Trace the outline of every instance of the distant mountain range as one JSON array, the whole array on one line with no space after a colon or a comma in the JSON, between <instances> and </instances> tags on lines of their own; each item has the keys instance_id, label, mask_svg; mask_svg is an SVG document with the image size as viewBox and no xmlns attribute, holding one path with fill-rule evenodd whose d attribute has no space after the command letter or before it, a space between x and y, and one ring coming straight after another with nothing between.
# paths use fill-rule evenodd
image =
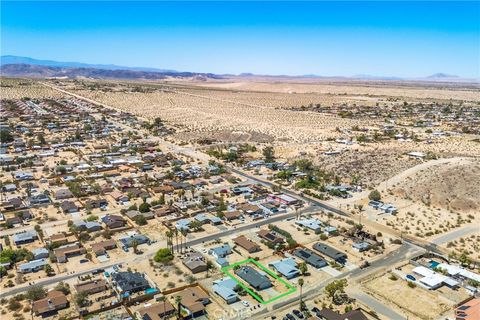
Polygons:
<instances>
[{"instance_id":1,"label":"distant mountain range","mask_svg":"<svg viewBox=\"0 0 480 320\"><path fill-rule=\"evenodd\" d=\"M109 70L132 70L136 71L159 72L176 72L175 70L140 67L133 67L121 66L110 64L92 64L76 62L65 62L49 60L40 60L28 57L15 56L11 55L4 55L0 57L0 65L13 64L23 64L43 66L58 67L83 68L89 68Z\"/></svg>"},{"instance_id":2,"label":"distant mountain range","mask_svg":"<svg viewBox=\"0 0 480 320\"><path fill-rule=\"evenodd\" d=\"M9 55L0 56L0 71L3 76L44 78L77 78L114 79L133 79L158 80L170 78L183 78L201 81L205 81L209 79L253 78L301 78L320 79L325 78L330 79L398 81L407 80L430 81L468 81L479 82L471 79L462 79L455 75L451 75L443 73L437 73L424 78L409 79L397 77L386 77L361 74L348 77L328 77L312 74L296 76L286 76L258 75L250 73L244 73L237 75L233 75L227 74L221 75L210 73L181 72L176 70L141 67L133 67L121 66L110 64L92 64L76 62L64 62L49 60L40 60L28 57L24 57Z\"/></svg>"}]
</instances>

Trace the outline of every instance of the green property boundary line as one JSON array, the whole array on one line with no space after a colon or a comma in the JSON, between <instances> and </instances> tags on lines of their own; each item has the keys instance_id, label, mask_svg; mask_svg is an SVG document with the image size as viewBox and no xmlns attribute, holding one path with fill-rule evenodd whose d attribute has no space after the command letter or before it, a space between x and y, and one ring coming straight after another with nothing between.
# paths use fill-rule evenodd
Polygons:
<instances>
[{"instance_id":1,"label":"green property boundary line","mask_svg":"<svg viewBox=\"0 0 480 320\"><path fill-rule=\"evenodd\" d=\"M254 259L250 258L224 267L220 270L231 278L246 291L254 298L262 304L267 304L277 300L293 293L296 291L296 287L290 283L286 281L269 269ZM272 298L266 301L265 301L259 296L251 289L233 275L229 270L239 266L248 263L252 263L268 274L276 280L280 281L283 284L289 289L288 291Z\"/></svg>"}]
</instances>

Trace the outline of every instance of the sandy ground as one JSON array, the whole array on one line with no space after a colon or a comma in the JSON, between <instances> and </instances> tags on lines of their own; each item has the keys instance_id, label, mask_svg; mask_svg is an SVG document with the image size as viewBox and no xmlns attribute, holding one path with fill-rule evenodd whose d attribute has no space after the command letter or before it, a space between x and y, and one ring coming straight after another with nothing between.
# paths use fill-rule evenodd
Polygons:
<instances>
[{"instance_id":1,"label":"sandy ground","mask_svg":"<svg viewBox=\"0 0 480 320\"><path fill-rule=\"evenodd\" d=\"M408 286L406 281L399 279L395 281L389 279L390 274L387 273L366 283L363 289L391 305L397 308L408 311L416 319L421 319L430 320L437 319L439 315L450 309L449 301L440 297L432 292L424 290L418 287L412 288Z\"/></svg>"}]
</instances>

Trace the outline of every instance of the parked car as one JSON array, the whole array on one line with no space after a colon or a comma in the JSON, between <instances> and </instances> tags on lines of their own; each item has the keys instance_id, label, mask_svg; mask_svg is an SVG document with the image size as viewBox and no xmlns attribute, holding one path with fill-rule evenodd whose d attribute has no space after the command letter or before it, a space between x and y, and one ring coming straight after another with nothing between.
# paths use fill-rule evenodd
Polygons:
<instances>
[{"instance_id":1,"label":"parked car","mask_svg":"<svg viewBox=\"0 0 480 320\"><path fill-rule=\"evenodd\" d=\"M303 313L298 310L296 310L296 309L292 311L294 315L300 319L303 319L304 317Z\"/></svg>"},{"instance_id":2,"label":"parked car","mask_svg":"<svg viewBox=\"0 0 480 320\"><path fill-rule=\"evenodd\" d=\"M289 313L287 313L286 316L287 319L290 320L296 320L296 318L292 315Z\"/></svg>"}]
</instances>

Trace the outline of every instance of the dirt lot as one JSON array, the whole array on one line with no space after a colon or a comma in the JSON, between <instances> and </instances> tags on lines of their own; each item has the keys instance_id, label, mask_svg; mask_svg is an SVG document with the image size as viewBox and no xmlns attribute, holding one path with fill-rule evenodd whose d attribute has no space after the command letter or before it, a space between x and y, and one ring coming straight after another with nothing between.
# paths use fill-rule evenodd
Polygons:
<instances>
[{"instance_id":1,"label":"dirt lot","mask_svg":"<svg viewBox=\"0 0 480 320\"><path fill-rule=\"evenodd\" d=\"M429 320L438 318L439 314L442 314L451 309L451 301L444 298L437 293L425 290L419 287L411 288L407 285L407 282L400 279L394 280L389 279L390 274L387 273L365 283L363 287L366 291L372 294L376 297L397 308L408 311L414 318Z\"/></svg>"}]
</instances>

